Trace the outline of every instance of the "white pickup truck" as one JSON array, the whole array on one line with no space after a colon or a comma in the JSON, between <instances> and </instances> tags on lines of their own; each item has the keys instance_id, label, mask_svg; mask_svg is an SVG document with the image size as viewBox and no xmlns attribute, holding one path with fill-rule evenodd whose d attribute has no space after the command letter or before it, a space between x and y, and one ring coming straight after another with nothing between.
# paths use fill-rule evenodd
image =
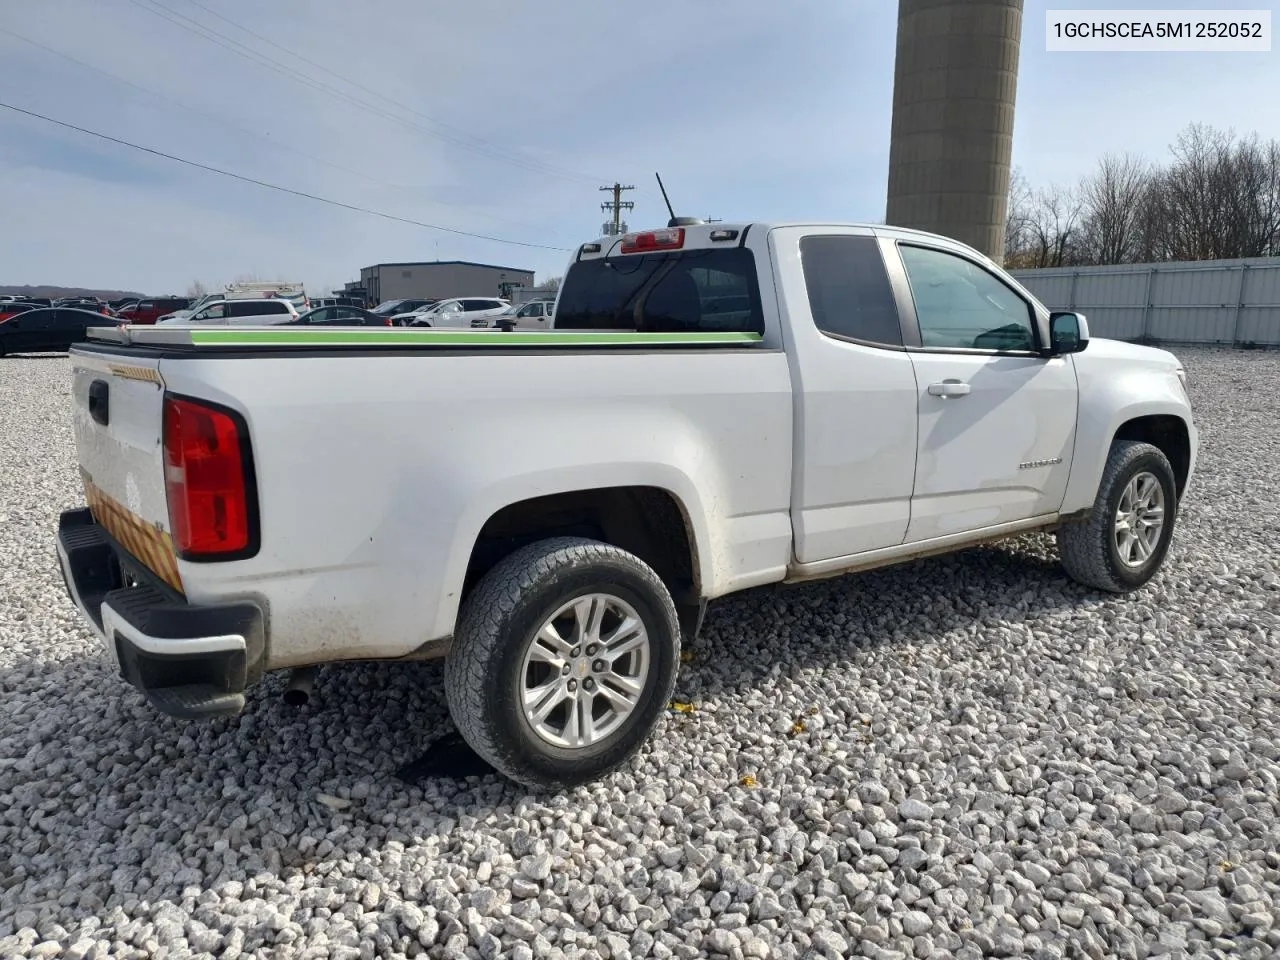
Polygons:
<instances>
[{"instance_id":1,"label":"white pickup truck","mask_svg":"<svg viewBox=\"0 0 1280 960\"><path fill-rule=\"evenodd\" d=\"M451 713L466 742L502 773L530 785L555 786L587 781L628 760L652 730L673 691L682 640L696 633L707 601L752 587L860 571L1033 530L1055 530L1066 575L1095 589L1124 593L1144 585L1165 559L1198 444L1180 362L1169 352L1089 337L1084 316L1052 313L982 254L942 237L876 225L673 223L677 226L586 243L571 258L550 331L122 328L97 330L72 352L75 433L87 507L62 515L57 544L68 589L124 677L162 711L186 718L236 713L263 672L343 661L445 658L444 687Z\"/></svg>"}]
</instances>

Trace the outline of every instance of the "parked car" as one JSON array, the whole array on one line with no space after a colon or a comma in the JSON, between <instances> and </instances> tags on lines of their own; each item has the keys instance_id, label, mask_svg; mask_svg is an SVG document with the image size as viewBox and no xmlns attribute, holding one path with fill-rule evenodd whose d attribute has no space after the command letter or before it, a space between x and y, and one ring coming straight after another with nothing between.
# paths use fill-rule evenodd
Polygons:
<instances>
[{"instance_id":1,"label":"parked car","mask_svg":"<svg viewBox=\"0 0 1280 960\"><path fill-rule=\"evenodd\" d=\"M510 305L508 301L496 298L460 298L443 300L407 313L398 314L392 318L397 325L471 329L493 327L493 318L504 312Z\"/></svg>"},{"instance_id":2,"label":"parked car","mask_svg":"<svg viewBox=\"0 0 1280 960\"><path fill-rule=\"evenodd\" d=\"M499 329L510 331L518 329L525 330L544 330L552 327L555 300L535 300L522 304L514 304L493 319L493 325Z\"/></svg>"},{"instance_id":3,"label":"parked car","mask_svg":"<svg viewBox=\"0 0 1280 960\"><path fill-rule=\"evenodd\" d=\"M111 325L112 321L97 312L64 307L34 308L0 321L0 355L35 352L66 351L75 343L84 342L88 327Z\"/></svg>"},{"instance_id":4,"label":"parked car","mask_svg":"<svg viewBox=\"0 0 1280 960\"><path fill-rule=\"evenodd\" d=\"M157 323L162 326L237 325L272 325L290 322L297 319L299 314L290 300L283 298L218 300L207 304L189 316L166 319Z\"/></svg>"},{"instance_id":5,"label":"parked car","mask_svg":"<svg viewBox=\"0 0 1280 960\"><path fill-rule=\"evenodd\" d=\"M407 314L439 302L439 299L425 298L414 298L384 301L370 311L377 315L395 318L401 315Z\"/></svg>"},{"instance_id":6,"label":"parked car","mask_svg":"<svg viewBox=\"0 0 1280 960\"><path fill-rule=\"evenodd\" d=\"M155 324L157 320L176 311L185 310L191 302L186 298L174 297L166 298L147 298L140 301L132 307L126 308L118 312L118 318L123 322L134 324Z\"/></svg>"},{"instance_id":7,"label":"parked car","mask_svg":"<svg viewBox=\"0 0 1280 960\"><path fill-rule=\"evenodd\" d=\"M8 319L13 316L31 311L39 308L32 304L16 301L4 301L0 303L0 322Z\"/></svg>"},{"instance_id":8,"label":"parked car","mask_svg":"<svg viewBox=\"0 0 1280 960\"><path fill-rule=\"evenodd\" d=\"M287 322L289 326L303 325L320 326L371 326L386 327L393 326L392 318L378 316L369 311L350 306L326 306L313 309L302 314L295 320Z\"/></svg>"},{"instance_id":9,"label":"parked car","mask_svg":"<svg viewBox=\"0 0 1280 960\"><path fill-rule=\"evenodd\" d=\"M369 330L318 355L311 331L110 329L72 350L72 424L89 507L62 514L56 543L67 588L121 674L162 711L187 718L235 714L245 708L245 690L270 670L344 660L444 658L444 696L461 735L482 758L512 779L549 788L584 782L629 760L649 734L672 695L682 644L696 636L707 601L749 588L865 570L1036 530L1055 531L1066 575L1091 588L1123 594L1143 587L1165 562L1179 508L1194 474L1199 442L1181 365L1171 352L1091 337L1082 314L1051 312L989 258L948 238L883 225L715 223L605 237L577 249L560 288L553 333L525 338L471 332L408 345L392 331ZM478 406L503 410L476 428Z\"/></svg>"},{"instance_id":10,"label":"parked car","mask_svg":"<svg viewBox=\"0 0 1280 960\"><path fill-rule=\"evenodd\" d=\"M53 306L53 300L50 298L32 297L18 296L17 301L27 303L39 307L49 307Z\"/></svg>"},{"instance_id":11,"label":"parked car","mask_svg":"<svg viewBox=\"0 0 1280 960\"><path fill-rule=\"evenodd\" d=\"M54 307L93 311L103 316L113 317L113 313L105 303L95 298L65 298L55 302Z\"/></svg>"},{"instance_id":12,"label":"parked car","mask_svg":"<svg viewBox=\"0 0 1280 960\"><path fill-rule=\"evenodd\" d=\"M206 306L210 304L224 300L225 296L221 292L203 295L183 308L175 310L157 318L156 323L164 321L184 319Z\"/></svg>"}]
</instances>

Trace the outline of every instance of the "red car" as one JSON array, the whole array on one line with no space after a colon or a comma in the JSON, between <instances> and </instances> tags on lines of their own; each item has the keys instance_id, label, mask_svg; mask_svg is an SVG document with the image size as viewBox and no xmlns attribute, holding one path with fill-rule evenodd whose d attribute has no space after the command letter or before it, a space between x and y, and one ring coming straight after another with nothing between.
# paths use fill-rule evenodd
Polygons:
<instances>
[{"instance_id":1,"label":"red car","mask_svg":"<svg viewBox=\"0 0 1280 960\"><path fill-rule=\"evenodd\" d=\"M0 323L11 317L31 310L36 308L34 304L15 301L0 301Z\"/></svg>"},{"instance_id":2,"label":"red car","mask_svg":"<svg viewBox=\"0 0 1280 960\"><path fill-rule=\"evenodd\" d=\"M189 308L190 302L187 298L148 298L140 301L135 305L119 312L118 317L119 322L134 324L154 324L158 318L173 312Z\"/></svg>"}]
</instances>

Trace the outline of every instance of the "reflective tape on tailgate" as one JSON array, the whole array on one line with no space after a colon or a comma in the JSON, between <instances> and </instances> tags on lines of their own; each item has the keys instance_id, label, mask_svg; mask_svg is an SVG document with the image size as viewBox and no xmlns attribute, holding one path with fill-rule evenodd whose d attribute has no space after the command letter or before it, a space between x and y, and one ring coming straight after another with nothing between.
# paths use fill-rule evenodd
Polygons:
<instances>
[{"instance_id":1,"label":"reflective tape on tailgate","mask_svg":"<svg viewBox=\"0 0 1280 960\"><path fill-rule=\"evenodd\" d=\"M177 565L177 556L169 533L156 524L149 524L95 485L86 472L82 470L82 480L88 505L95 520L129 553L180 594L183 588Z\"/></svg>"}]
</instances>

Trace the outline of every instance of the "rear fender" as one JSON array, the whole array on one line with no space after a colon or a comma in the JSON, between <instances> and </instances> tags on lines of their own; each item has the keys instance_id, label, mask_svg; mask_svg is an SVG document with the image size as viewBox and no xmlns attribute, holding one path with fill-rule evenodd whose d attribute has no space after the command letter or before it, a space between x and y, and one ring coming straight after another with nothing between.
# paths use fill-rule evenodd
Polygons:
<instances>
[{"instance_id":1,"label":"rear fender","mask_svg":"<svg viewBox=\"0 0 1280 960\"><path fill-rule=\"evenodd\" d=\"M679 504L685 520L696 572L703 595L715 595L717 577L710 521L694 480L680 468L662 463L615 463L582 469L549 470L507 477L480 490L471 490L459 501L465 507L454 532L432 636L445 636L453 633L472 551L486 522L503 508L536 497L615 487L651 487L670 493Z\"/></svg>"}]
</instances>

